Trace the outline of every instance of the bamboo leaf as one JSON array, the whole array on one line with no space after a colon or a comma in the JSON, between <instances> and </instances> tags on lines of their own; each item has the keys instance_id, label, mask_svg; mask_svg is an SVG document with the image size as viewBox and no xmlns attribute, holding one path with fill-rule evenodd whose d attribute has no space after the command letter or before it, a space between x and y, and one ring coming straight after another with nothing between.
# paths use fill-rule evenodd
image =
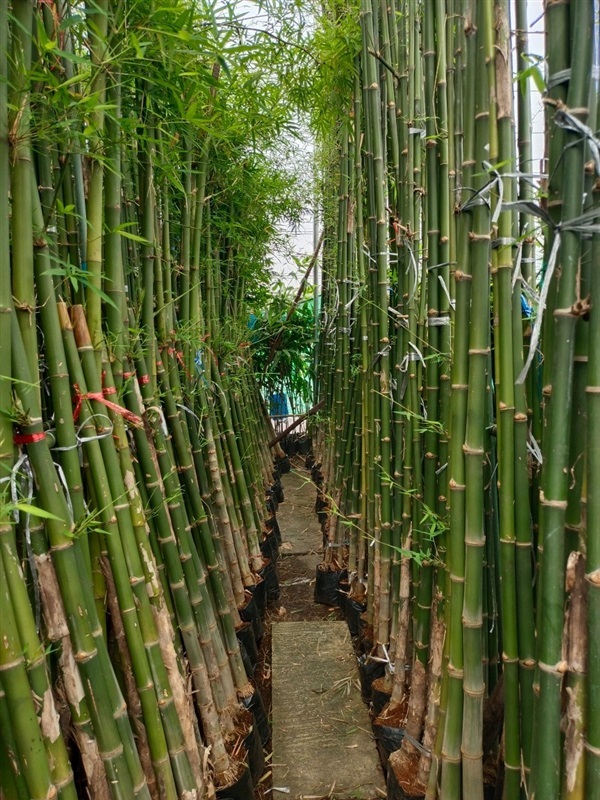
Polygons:
<instances>
[{"instance_id":1,"label":"bamboo leaf","mask_svg":"<svg viewBox=\"0 0 600 800\"><path fill-rule=\"evenodd\" d=\"M27 503L22 503L20 502L15 504L15 508L20 512L44 519L59 521L63 521L59 517L45 510Z\"/></svg>"}]
</instances>

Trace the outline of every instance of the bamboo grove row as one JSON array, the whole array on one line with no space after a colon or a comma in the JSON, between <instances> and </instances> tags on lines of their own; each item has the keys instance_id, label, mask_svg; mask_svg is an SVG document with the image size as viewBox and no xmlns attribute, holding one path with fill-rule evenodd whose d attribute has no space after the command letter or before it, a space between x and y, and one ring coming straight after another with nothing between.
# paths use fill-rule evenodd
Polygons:
<instances>
[{"instance_id":1,"label":"bamboo grove row","mask_svg":"<svg viewBox=\"0 0 600 800\"><path fill-rule=\"evenodd\" d=\"M362 663L385 664L384 688L389 701L375 722L404 730L404 739L388 761L389 796L475 800L482 797L600 798L600 349L600 210L598 46L599 4L582 0L546 3L545 154L542 171L532 152L527 0L362 0L354 12L363 39L355 59L354 91L339 122L336 154L325 176L325 221L318 399L326 399L326 421L318 429L318 457L323 475L322 500L327 506L325 570L349 570L349 600L365 604Z\"/></svg>"},{"instance_id":2,"label":"bamboo grove row","mask_svg":"<svg viewBox=\"0 0 600 800\"><path fill-rule=\"evenodd\" d=\"M81 4L18 0L0 3L0 396L0 795L4 798L208 798L233 783L242 785L240 797L253 797L245 742L260 722L262 744L269 738L264 708L250 676L260 620L255 610L257 588L267 586L274 523L266 508L274 477L268 441L272 434L249 364L244 296L264 247L268 214L258 199L248 214L246 187L235 188L240 175L265 172L233 135L219 148L208 126L218 107L218 62L198 54L211 52L192 4L93 2Z\"/></svg>"}]
</instances>

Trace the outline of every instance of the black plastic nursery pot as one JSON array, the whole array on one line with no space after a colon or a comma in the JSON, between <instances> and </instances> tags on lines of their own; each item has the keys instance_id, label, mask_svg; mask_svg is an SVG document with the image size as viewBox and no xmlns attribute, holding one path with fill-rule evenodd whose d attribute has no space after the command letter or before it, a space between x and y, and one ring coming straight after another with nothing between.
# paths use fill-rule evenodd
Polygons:
<instances>
[{"instance_id":1,"label":"black plastic nursery pot","mask_svg":"<svg viewBox=\"0 0 600 800\"><path fill-rule=\"evenodd\" d=\"M264 565L256 574L256 582L253 586L245 587L251 592L254 597L261 620L263 618L266 610L266 604L267 600L266 593L266 586L263 575ZM262 626L261 628L261 636L262 634Z\"/></svg>"},{"instance_id":2,"label":"black plastic nursery pot","mask_svg":"<svg viewBox=\"0 0 600 800\"><path fill-rule=\"evenodd\" d=\"M253 713L256 726L261 743L264 747L268 743L271 737L271 731L267 715L260 692L255 688L252 694L248 697L244 698L242 702L245 708Z\"/></svg>"},{"instance_id":3,"label":"black plastic nursery pot","mask_svg":"<svg viewBox=\"0 0 600 800\"><path fill-rule=\"evenodd\" d=\"M251 775L250 768L247 762L240 766L240 772L237 778L228 786L216 789L216 796L218 800L254 800L254 786Z\"/></svg>"},{"instance_id":4,"label":"black plastic nursery pot","mask_svg":"<svg viewBox=\"0 0 600 800\"><path fill-rule=\"evenodd\" d=\"M241 658L244 666L245 672L248 678L252 678L256 669L256 665L253 665L242 642L238 638L238 642L240 653Z\"/></svg>"},{"instance_id":5,"label":"black plastic nursery pot","mask_svg":"<svg viewBox=\"0 0 600 800\"><path fill-rule=\"evenodd\" d=\"M273 488L271 486L266 493L267 496L266 501L267 509L269 513L274 514L277 512L279 505L276 494Z\"/></svg>"},{"instance_id":6,"label":"black plastic nursery pot","mask_svg":"<svg viewBox=\"0 0 600 800\"><path fill-rule=\"evenodd\" d=\"M310 452L312 447L312 443L308 437L304 437L298 440L298 451L300 455L307 456Z\"/></svg>"},{"instance_id":7,"label":"black plastic nursery pot","mask_svg":"<svg viewBox=\"0 0 600 800\"><path fill-rule=\"evenodd\" d=\"M282 540L281 532L279 524L277 518L275 514L274 514L266 520L266 524L268 528L274 532L277 538L278 543L281 544Z\"/></svg>"},{"instance_id":8,"label":"black plastic nursery pot","mask_svg":"<svg viewBox=\"0 0 600 800\"><path fill-rule=\"evenodd\" d=\"M385 670L385 666L383 662L372 660L366 655L362 655L357 658L362 699L367 704L371 702L372 696L372 685L375 680L384 676Z\"/></svg>"},{"instance_id":9,"label":"black plastic nursery pot","mask_svg":"<svg viewBox=\"0 0 600 800\"><path fill-rule=\"evenodd\" d=\"M256 668L258 661L258 651L252 622L247 622L243 621L241 627L236 630L236 635L239 642L242 659L244 663L248 677L252 677Z\"/></svg>"},{"instance_id":10,"label":"black plastic nursery pot","mask_svg":"<svg viewBox=\"0 0 600 800\"><path fill-rule=\"evenodd\" d=\"M328 564L318 564L316 570L316 578L314 592L314 602L330 606L335 606L339 605L339 593L338 589L339 585L340 577L345 571L340 569L332 569Z\"/></svg>"},{"instance_id":11,"label":"black plastic nursery pot","mask_svg":"<svg viewBox=\"0 0 600 800\"><path fill-rule=\"evenodd\" d=\"M257 585L263 587L258 593L260 601L262 592L263 610L266 605L266 589L262 580L254 586L254 592L246 590L246 596L248 599L246 605L241 608L239 613L242 620L253 623L252 624L257 645L262 638L263 633L263 629L260 609L257 603L256 590Z\"/></svg>"},{"instance_id":12,"label":"black plastic nursery pot","mask_svg":"<svg viewBox=\"0 0 600 800\"><path fill-rule=\"evenodd\" d=\"M284 502L284 494L282 485L280 481L276 481L272 486L272 490L277 501L280 504Z\"/></svg>"},{"instance_id":13,"label":"black plastic nursery pot","mask_svg":"<svg viewBox=\"0 0 600 800\"><path fill-rule=\"evenodd\" d=\"M398 728L375 719L372 724L373 731L382 766L386 775L388 768L388 762L390 754L400 748L406 731L402 728Z\"/></svg>"},{"instance_id":14,"label":"black plastic nursery pot","mask_svg":"<svg viewBox=\"0 0 600 800\"><path fill-rule=\"evenodd\" d=\"M279 541L276 533L274 529L270 529L268 533L266 533L262 542L261 543L261 550L263 557L268 558L274 565L279 557Z\"/></svg>"},{"instance_id":15,"label":"black plastic nursery pot","mask_svg":"<svg viewBox=\"0 0 600 800\"><path fill-rule=\"evenodd\" d=\"M266 601L276 603L280 597L280 590L278 577L276 568L275 561L267 557L265 558L266 562L262 569L258 573L262 577L265 587Z\"/></svg>"},{"instance_id":16,"label":"black plastic nursery pot","mask_svg":"<svg viewBox=\"0 0 600 800\"><path fill-rule=\"evenodd\" d=\"M286 455L276 461L276 468L281 476L290 472L291 466L289 457Z\"/></svg>"},{"instance_id":17,"label":"black plastic nursery pot","mask_svg":"<svg viewBox=\"0 0 600 800\"><path fill-rule=\"evenodd\" d=\"M252 716L252 724L249 731L244 740L244 744L247 751L247 761L253 783L257 784L265 769L265 759L263 747L257 727Z\"/></svg>"},{"instance_id":18,"label":"black plastic nursery pot","mask_svg":"<svg viewBox=\"0 0 600 800\"><path fill-rule=\"evenodd\" d=\"M327 521L328 516L328 512L329 511L326 510L317 512L318 521L321 526L324 538L327 534L327 533L324 527ZM325 546L325 541L324 544Z\"/></svg>"},{"instance_id":19,"label":"black plastic nursery pot","mask_svg":"<svg viewBox=\"0 0 600 800\"><path fill-rule=\"evenodd\" d=\"M346 604L350 589L347 570L344 570L339 580L338 587L338 603L344 617L346 613Z\"/></svg>"},{"instance_id":20,"label":"black plastic nursery pot","mask_svg":"<svg viewBox=\"0 0 600 800\"><path fill-rule=\"evenodd\" d=\"M271 514L275 514L277 510L276 505L277 505L273 498L269 496L266 501L266 507L267 511Z\"/></svg>"},{"instance_id":21,"label":"black plastic nursery pot","mask_svg":"<svg viewBox=\"0 0 600 800\"><path fill-rule=\"evenodd\" d=\"M327 509L327 500L324 494L318 493L315 500L315 511L317 514Z\"/></svg>"},{"instance_id":22,"label":"black plastic nursery pot","mask_svg":"<svg viewBox=\"0 0 600 800\"><path fill-rule=\"evenodd\" d=\"M347 596L345 604L345 610L346 620L350 634L353 639L357 639L362 633L365 626L365 622L362 616L366 609L366 604L361 603L350 596Z\"/></svg>"},{"instance_id":23,"label":"black plastic nursery pot","mask_svg":"<svg viewBox=\"0 0 600 800\"><path fill-rule=\"evenodd\" d=\"M391 692L385 687L384 678L377 678L372 682L371 691L371 711L373 718L378 717L390 700Z\"/></svg>"},{"instance_id":24,"label":"black plastic nursery pot","mask_svg":"<svg viewBox=\"0 0 600 800\"><path fill-rule=\"evenodd\" d=\"M298 439L290 437L284 441L283 446L287 454L291 457L295 456L298 452Z\"/></svg>"}]
</instances>

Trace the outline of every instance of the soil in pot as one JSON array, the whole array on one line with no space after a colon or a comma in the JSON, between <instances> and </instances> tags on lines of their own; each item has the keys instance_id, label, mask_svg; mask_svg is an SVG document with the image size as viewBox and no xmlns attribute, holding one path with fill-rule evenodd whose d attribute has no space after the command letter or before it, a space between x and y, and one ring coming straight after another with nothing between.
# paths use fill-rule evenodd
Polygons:
<instances>
[{"instance_id":1,"label":"soil in pot","mask_svg":"<svg viewBox=\"0 0 600 800\"><path fill-rule=\"evenodd\" d=\"M416 777L418 770L419 756L416 752L407 758L403 758L402 762L403 766L399 768L398 759L393 753L388 762L387 779L387 796L388 800L423 800L424 796L424 792L423 787L417 787Z\"/></svg>"}]
</instances>

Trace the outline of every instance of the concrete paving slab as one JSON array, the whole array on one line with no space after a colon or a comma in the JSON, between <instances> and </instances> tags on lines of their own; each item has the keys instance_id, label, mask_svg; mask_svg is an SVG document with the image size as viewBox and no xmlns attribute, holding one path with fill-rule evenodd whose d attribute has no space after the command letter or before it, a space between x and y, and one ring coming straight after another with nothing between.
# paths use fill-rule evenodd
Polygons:
<instances>
[{"instance_id":1,"label":"concrete paving slab","mask_svg":"<svg viewBox=\"0 0 600 800\"><path fill-rule=\"evenodd\" d=\"M320 798L335 798L339 800L364 800L385 797L384 782L366 708L361 699L355 660L346 624L342 622L278 622L272 628L272 664L273 800L316 800Z\"/></svg>"},{"instance_id":2,"label":"concrete paving slab","mask_svg":"<svg viewBox=\"0 0 600 800\"><path fill-rule=\"evenodd\" d=\"M279 525L283 536L282 555L292 555L322 552L322 535L314 507L316 490L310 479L309 471L294 469L282 477L285 501L279 508L277 514Z\"/></svg>"}]
</instances>

